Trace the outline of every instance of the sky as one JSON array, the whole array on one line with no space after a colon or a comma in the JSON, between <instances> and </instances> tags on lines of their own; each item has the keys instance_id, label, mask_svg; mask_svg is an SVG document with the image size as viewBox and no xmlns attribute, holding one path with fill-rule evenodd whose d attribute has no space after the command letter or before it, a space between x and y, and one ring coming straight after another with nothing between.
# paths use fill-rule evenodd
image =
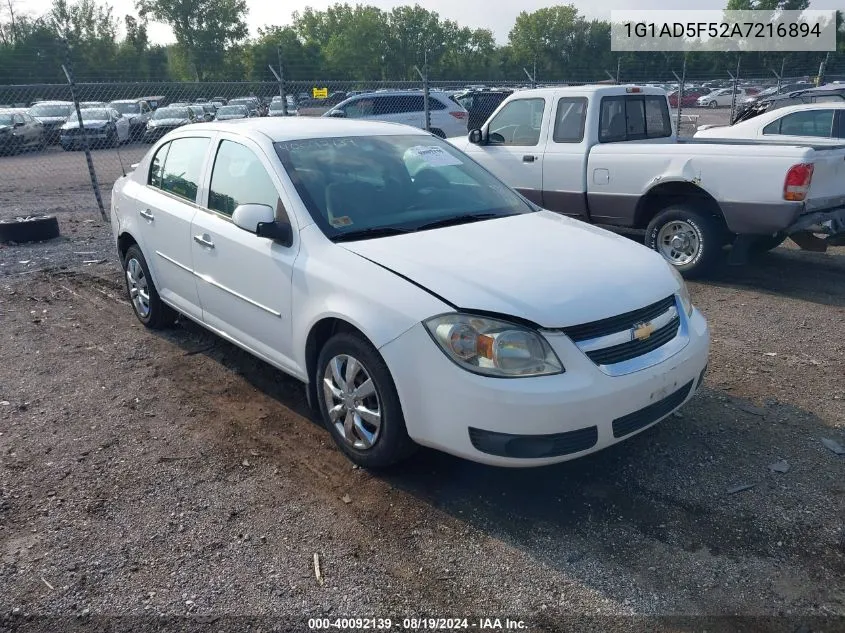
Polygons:
<instances>
[{"instance_id":1,"label":"sky","mask_svg":"<svg viewBox=\"0 0 845 633\"><path fill-rule=\"evenodd\" d=\"M441 18L452 20L463 26L492 29L497 42L502 44L507 42L508 34L518 14L522 11L531 11L544 7L570 3L574 4L580 12L590 18L609 19L611 10L628 9L664 9L667 4L666 0L524 0L392 0L345 0L350 4L368 4L387 10L397 6L417 3L426 8L440 14ZM247 0L249 11L247 19L252 35L261 26L290 24L292 12L301 10L308 6L317 9L323 9L334 4L339 0L284 0L278 3L266 0ZM671 9L724 9L727 0L673 0ZM174 41L172 32L167 25L151 23L148 32L152 41L163 44ZM135 14L134 0L107 0L121 23L124 15ZM19 10L26 6L26 12L37 15L46 11L51 6L51 0L23 0L18 3ZM821 10L842 8L842 0L812 0L810 8Z\"/></svg>"}]
</instances>

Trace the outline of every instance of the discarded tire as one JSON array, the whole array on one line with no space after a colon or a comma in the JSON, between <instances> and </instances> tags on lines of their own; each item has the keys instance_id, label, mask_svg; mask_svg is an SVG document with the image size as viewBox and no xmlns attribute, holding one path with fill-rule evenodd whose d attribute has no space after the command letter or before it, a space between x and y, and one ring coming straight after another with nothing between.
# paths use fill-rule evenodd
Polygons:
<instances>
[{"instance_id":1,"label":"discarded tire","mask_svg":"<svg viewBox=\"0 0 845 633\"><path fill-rule=\"evenodd\" d=\"M38 216L3 220L5 219L0 219L0 242L9 242L22 243L49 240L58 237L60 234L58 222L55 216Z\"/></svg>"}]
</instances>

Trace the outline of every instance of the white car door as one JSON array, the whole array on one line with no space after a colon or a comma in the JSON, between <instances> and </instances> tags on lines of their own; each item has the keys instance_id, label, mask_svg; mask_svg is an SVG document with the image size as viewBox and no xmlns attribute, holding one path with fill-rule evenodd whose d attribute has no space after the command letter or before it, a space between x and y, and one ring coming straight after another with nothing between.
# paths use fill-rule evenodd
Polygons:
<instances>
[{"instance_id":1,"label":"white car door","mask_svg":"<svg viewBox=\"0 0 845 633\"><path fill-rule=\"evenodd\" d=\"M129 140L130 132L130 127L129 119L116 111L112 111L115 118L116 128L119 142L126 142Z\"/></svg>"},{"instance_id":2,"label":"white car door","mask_svg":"<svg viewBox=\"0 0 845 633\"><path fill-rule=\"evenodd\" d=\"M292 369L291 316L292 272L299 245L294 227L294 243L290 248L240 228L232 222L232 213L241 204L265 204L276 210L277 217L286 216L285 208L290 202L270 161L260 147L248 140L222 133L216 142L215 152L202 209L194 216L191 231L191 247L204 321L208 326L279 367Z\"/></svg>"},{"instance_id":3,"label":"white car door","mask_svg":"<svg viewBox=\"0 0 845 633\"><path fill-rule=\"evenodd\" d=\"M544 98L532 97L512 100L504 104L481 130L488 140L486 145L469 145L466 151L497 176L531 200L538 204L542 204L544 152L541 143L541 133L550 109Z\"/></svg>"},{"instance_id":4,"label":"white car door","mask_svg":"<svg viewBox=\"0 0 845 633\"><path fill-rule=\"evenodd\" d=\"M139 187L132 213L138 213L139 241L152 271L159 295L182 312L197 319L202 316L192 262L191 243L191 222L197 210L196 199L204 170L210 141L209 137L189 137L176 139L161 146L152 159L149 173L146 177L146 186Z\"/></svg>"},{"instance_id":5,"label":"white car door","mask_svg":"<svg viewBox=\"0 0 845 633\"><path fill-rule=\"evenodd\" d=\"M587 189L585 161L588 154L588 143L585 138L585 130L588 102L586 97L565 97L556 99L551 127L551 136L546 141L542 164L543 177L542 182L543 193L542 204L544 208L584 220L588 219L585 193Z\"/></svg>"}]
</instances>

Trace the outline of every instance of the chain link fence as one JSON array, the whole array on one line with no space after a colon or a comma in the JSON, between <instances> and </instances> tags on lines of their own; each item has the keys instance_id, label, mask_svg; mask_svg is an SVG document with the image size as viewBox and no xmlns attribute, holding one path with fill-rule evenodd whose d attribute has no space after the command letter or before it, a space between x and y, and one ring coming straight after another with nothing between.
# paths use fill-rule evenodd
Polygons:
<instances>
[{"instance_id":1,"label":"chain link fence","mask_svg":"<svg viewBox=\"0 0 845 633\"><path fill-rule=\"evenodd\" d=\"M442 137L458 136L482 124L504 98L516 90L538 86L591 84L590 80L545 82L533 79L526 70L526 82L428 81L421 71L419 81L310 81L222 82L78 83L75 89L85 132L80 128L69 84L0 86L0 129L7 129L0 138L0 204L3 215L22 215L50 211L71 195L85 194L95 210L85 149L88 144L93 169L107 208L109 189L115 180L146 153L150 143L172 128L198 121L243 117L332 115L350 118L386 119L424 128ZM817 80L818 67L779 72L757 69L727 76L691 76L679 67L674 81L656 81L637 71L621 73L619 68L607 70L605 78L593 78L592 83L631 83L657 85L668 90L680 135L690 135L702 124L725 125L744 100L762 92L811 85ZM727 91L728 98L698 100L718 90ZM845 80L845 76L826 76L827 81ZM359 98L338 107L352 96Z\"/></svg>"}]
</instances>

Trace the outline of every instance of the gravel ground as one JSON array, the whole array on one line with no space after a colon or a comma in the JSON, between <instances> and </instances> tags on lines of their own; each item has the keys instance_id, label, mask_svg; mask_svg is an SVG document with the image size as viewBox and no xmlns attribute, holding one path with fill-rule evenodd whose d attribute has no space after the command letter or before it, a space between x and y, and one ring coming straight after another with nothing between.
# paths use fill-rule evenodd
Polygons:
<instances>
[{"instance_id":1,"label":"gravel ground","mask_svg":"<svg viewBox=\"0 0 845 633\"><path fill-rule=\"evenodd\" d=\"M115 630L308 630L307 617L391 617L397 627L405 616L466 617L480 629L481 617L523 619L528 631L551 631L575 623L579 630L717 630L738 626L732 616L758 616L742 630L842 630L845 625L845 460L821 441L845 442L845 248L822 255L782 248L706 283L691 283L693 298L712 324L713 346L706 386L677 416L603 453L553 467L522 471L488 468L426 450L396 472L375 474L351 467L307 409L301 385L187 321L164 333L149 333L135 321L126 299L107 230L85 185L56 161L53 173L2 180L0 202L3 215L48 211L58 215L64 237L47 243L0 249L0 631ZM117 175L101 152L104 183ZM318 554L323 584L315 579L314 554ZM11 158L23 168L36 155Z\"/></svg>"}]
</instances>

